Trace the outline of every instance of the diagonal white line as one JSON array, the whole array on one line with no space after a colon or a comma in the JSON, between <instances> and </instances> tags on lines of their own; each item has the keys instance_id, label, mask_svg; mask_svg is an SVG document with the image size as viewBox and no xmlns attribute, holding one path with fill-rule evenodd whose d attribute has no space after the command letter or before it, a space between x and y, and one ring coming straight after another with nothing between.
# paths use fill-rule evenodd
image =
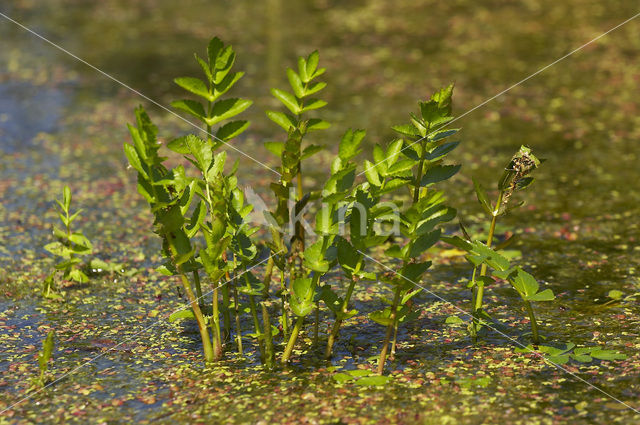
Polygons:
<instances>
[{"instance_id":1,"label":"diagonal white line","mask_svg":"<svg viewBox=\"0 0 640 425\"><path fill-rule=\"evenodd\" d=\"M640 411L603 390L560 365L551 361L542 354L527 347L512 337L485 322L485 325L522 348L539 357L545 361L551 364L560 370L567 373L576 379L584 383L610 398L616 401L638 414L640 414ZM436 293L397 272L391 268L363 252L358 250L359 253L381 266L411 283L415 286L427 292L441 301L451 306L459 312L473 319L472 315Z\"/></svg>"},{"instance_id":2,"label":"diagonal white line","mask_svg":"<svg viewBox=\"0 0 640 425\"><path fill-rule=\"evenodd\" d=\"M0 415L25 401L30 399L47 388L57 383L66 377L73 374L84 367L98 359L103 357L107 354L144 332L161 323L162 319L155 321L155 322L123 340L102 353L79 365L57 378L53 381L34 392L17 401L1 411L0 410ZM227 281L199 297L195 299L197 301L214 292L215 289L219 289L231 282L236 278L246 273L267 261L272 257L283 251L279 251L249 268L236 276L234 278ZM190 303L185 303L179 308L167 316L168 317L171 315L190 307Z\"/></svg>"},{"instance_id":3,"label":"diagonal white line","mask_svg":"<svg viewBox=\"0 0 640 425\"><path fill-rule=\"evenodd\" d=\"M115 82L148 101L159 107L174 116L203 132L208 135L244 156L257 163L276 174L279 175L281 174L267 165L246 153L223 140L208 132L191 121L185 118L135 89L95 66L79 57L69 51L15 20L0 11L0 15L6 19L61 51Z\"/></svg>"},{"instance_id":4,"label":"diagonal white line","mask_svg":"<svg viewBox=\"0 0 640 425\"><path fill-rule=\"evenodd\" d=\"M605 32L547 65L539 69L535 72L526 77L472 108L473 109L468 110L448 123L439 127L435 130L425 136L402 148L400 152L424 140L438 131L449 126L456 121L462 118L487 104L525 82L534 77L567 58L615 30L640 16L640 12ZM386 159L384 160L372 165L357 175L360 176L381 163L386 161Z\"/></svg>"}]
</instances>

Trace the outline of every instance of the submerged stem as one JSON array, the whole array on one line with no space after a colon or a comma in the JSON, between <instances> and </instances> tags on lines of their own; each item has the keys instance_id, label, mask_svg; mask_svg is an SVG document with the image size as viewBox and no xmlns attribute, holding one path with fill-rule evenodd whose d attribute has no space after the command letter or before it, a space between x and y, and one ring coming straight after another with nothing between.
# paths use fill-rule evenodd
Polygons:
<instances>
[{"instance_id":1,"label":"submerged stem","mask_svg":"<svg viewBox=\"0 0 640 425\"><path fill-rule=\"evenodd\" d=\"M205 359L205 361L210 362L215 360L214 353L212 348L211 341L203 315L196 298L191 288L191 284L185 274L179 269L182 284L197 322L203 344L203 348Z\"/></svg>"},{"instance_id":2,"label":"submerged stem","mask_svg":"<svg viewBox=\"0 0 640 425\"><path fill-rule=\"evenodd\" d=\"M326 349L325 354L325 359L330 359L332 355L333 346L339 335L339 330L343 321L342 317L337 317L334 323L331 331L329 335ZM350 301L352 295L357 281L353 275L352 277L349 286L341 307L341 312L346 313L348 309L348 305ZM359 259L360 263L362 262L362 259ZM358 264L355 268L359 268Z\"/></svg>"},{"instance_id":3,"label":"submerged stem","mask_svg":"<svg viewBox=\"0 0 640 425\"><path fill-rule=\"evenodd\" d=\"M384 367L386 360L389 344L395 325L397 313L397 308L400 300L401 290L401 286L397 285L394 295L394 297L390 315L390 319L391 321L387 327L385 338L380 354L377 371L379 375L382 375L384 371Z\"/></svg>"},{"instance_id":4,"label":"submerged stem","mask_svg":"<svg viewBox=\"0 0 640 425\"><path fill-rule=\"evenodd\" d=\"M529 300L524 300L525 305L530 319L530 324L532 332L533 345L535 346L539 345L539 338L538 327L534 311L531 304Z\"/></svg>"}]
</instances>

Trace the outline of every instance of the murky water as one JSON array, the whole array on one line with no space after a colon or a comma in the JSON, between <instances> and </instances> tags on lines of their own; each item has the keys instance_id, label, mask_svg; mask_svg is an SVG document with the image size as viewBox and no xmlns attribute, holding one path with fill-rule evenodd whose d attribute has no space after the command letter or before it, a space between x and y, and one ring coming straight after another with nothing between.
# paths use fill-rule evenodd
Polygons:
<instances>
[{"instance_id":1,"label":"murky water","mask_svg":"<svg viewBox=\"0 0 640 425\"><path fill-rule=\"evenodd\" d=\"M89 388L80 400L64 398L90 412L103 407L108 421L123 416L137 420L175 420L166 401L175 396L172 380L163 377L163 370L176 371L199 354L194 328L163 325L140 332L180 304L170 282L158 279L149 269L158 263L158 241L146 229L151 225L121 151L136 104L144 104L160 127L162 139L194 129L139 96L0 17L0 276L3 346L0 350L0 386L10 402L23 392L45 327L59 327L55 369L68 370L128 337L132 340L56 385L54 397ZM346 127L368 129L367 146L393 138L390 125L404 122L418 100L449 82L455 81L454 113L460 115L636 13L637 5L627 1L601 3L584 0L507 2L361 1L165 1L37 1L23 0L0 6L3 12L164 106L183 94L171 81L176 76L199 74L192 52L203 54L207 39L216 34L236 47L237 69L247 71L235 94L256 100L247 113L253 127L233 144L263 161L268 155L261 143L281 136L263 112L279 106L269 97L269 87L286 87L285 67L295 65L295 56L319 49L327 80L325 117L334 126L315 140L333 151ZM527 144L545 161L532 188L523 195L528 205L503 219L497 233L516 232L520 236L514 247L523 252L520 260L557 294L557 302L537 306L545 334L552 340L605 345L629 355L626 365L603 365L591 382L637 407L640 376L629 364L639 364L638 306L636 298L603 309L610 289L630 295L638 292L640 177L638 170L640 21L632 22L458 120L462 144L453 156L464 168L446 187L451 202L474 233L486 231L470 182L473 175L490 187L519 145ZM86 209L79 225L95 242L100 258L124 262L140 273L114 282L101 276L92 286L73 289L67 304L41 304L36 291L52 263L42 249L55 219L51 202L66 182L72 186L75 206ZM487 359L512 350L512 345L497 334L486 336L486 348L471 349L462 331L443 325L446 317L455 312L430 294L420 294L418 302L428 310L417 323L399 334L405 342L396 367L421 376L436 373L435 381L486 370ZM503 381L494 375L491 388L464 395L465 404L498 390L504 397L475 408L517 412L520 421L533 414L545 423L544 409L598 423L605 414L613 421L632 423L628 412L569 376L544 367ZM334 365L352 368L373 356L383 330L364 319L346 328ZM469 293L457 281L470 273L465 264L441 261L432 274L431 290L464 307ZM489 294L494 316L509 323L509 334L517 338L527 325L516 319L518 300L508 288L496 288ZM267 196L271 172L229 150L242 163L241 184ZM415 387L396 385L393 394L376 393L377 402L399 410L421 406ZM518 391L532 392L551 381L555 397L539 395L534 406L517 400ZM308 187L319 184L316 178L325 175L328 155L309 168ZM247 380L255 359L244 363L235 358L224 364ZM238 408L230 415L238 421L257 422L256 410ZM372 309L373 284L357 302L358 309ZM297 376L314 381L305 370L319 368L306 355ZM216 403L200 399L188 411L201 410L205 416ZM445 389L442 404L459 401L460 394ZM458 409L447 413L462 421L478 419ZM596 399L595 405L579 409L575 405ZM240 400L251 391L230 391ZM597 367L578 370L585 377ZM269 390L280 391L278 384L268 384ZM20 413L33 420L33 410Z\"/></svg>"}]
</instances>

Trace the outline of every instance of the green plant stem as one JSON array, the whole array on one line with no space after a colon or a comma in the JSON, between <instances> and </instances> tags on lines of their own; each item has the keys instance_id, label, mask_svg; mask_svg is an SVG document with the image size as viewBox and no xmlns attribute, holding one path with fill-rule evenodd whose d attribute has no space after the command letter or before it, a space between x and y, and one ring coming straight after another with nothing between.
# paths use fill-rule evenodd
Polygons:
<instances>
[{"instance_id":1,"label":"green plant stem","mask_svg":"<svg viewBox=\"0 0 640 425\"><path fill-rule=\"evenodd\" d=\"M282 312L282 316L281 314L282 320L281 320L283 331L283 338L286 339L289 333L288 326L288 313L286 307L286 295L285 288L286 290L285 279L285 271L281 269L280 273L281 285L281 290Z\"/></svg>"},{"instance_id":2,"label":"green plant stem","mask_svg":"<svg viewBox=\"0 0 640 425\"><path fill-rule=\"evenodd\" d=\"M421 186L421 180L423 175L424 169L425 153L426 145L428 141L428 137L430 129L430 124L426 130L426 136L422 138L420 143L421 149L421 155L418 169L417 174L416 184L413 197L413 203L417 202L420 198Z\"/></svg>"},{"instance_id":3,"label":"green plant stem","mask_svg":"<svg viewBox=\"0 0 640 425\"><path fill-rule=\"evenodd\" d=\"M263 283L263 298L268 298L270 289L273 270L275 263L275 261L272 255L268 260L266 267Z\"/></svg>"},{"instance_id":4,"label":"green plant stem","mask_svg":"<svg viewBox=\"0 0 640 425\"><path fill-rule=\"evenodd\" d=\"M533 345L535 346L539 345L539 336L538 327L536 319L533 308L529 300L523 300L525 304L530 320L530 324L532 332Z\"/></svg>"},{"instance_id":5,"label":"green plant stem","mask_svg":"<svg viewBox=\"0 0 640 425\"><path fill-rule=\"evenodd\" d=\"M265 358L265 354L264 345L261 336L262 332L260 328L260 325L257 313L257 309L254 296L249 294L250 309L254 324L255 331L257 336L260 355L261 360L264 362Z\"/></svg>"},{"instance_id":6,"label":"green plant stem","mask_svg":"<svg viewBox=\"0 0 640 425\"><path fill-rule=\"evenodd\" d=\"M287 363L290 357L300 331L303 325L304 320L304 316L299 316L297 319L287 344L281 360L283 364ZM313 276L310 293L310 298L306 301L311 301L320 278L320 273L316 272Z\"/></svg>"},{"instance_id":7,"label":"green plant stem","mask_svg":"<svg viewBox=\"0 0 640 425\"><path fill-rule=\"evenodd\" d=\"M196 290L196 294L199 306L202 310L204 304L203 303L203 298L200 279L199 274L197 270L193 270L194 285Z\"/></svg>"},{"instance_id":8,"label":"green plant stem","mask_svg":"<svg viewBox=\"0 0 640 425\"><path fill-rule=\"evenodd\" d=\"M230 297L230 289L228 285L222 286L223 315L222 313L223 321L223 340L228 341L230 337L231 333L231 320ZM230 281L228 273L226 282Z\"/></svg>"},{"instance_id":9,"label":"green plant stem","mask_svg":"<svg viewBox=\"0 0 640 425\"><path fill-rule=\"evenodd\" d=\"M395 321L394 328L393 336L391 346L390 354L390 358L393 359L395 355L396 351L396 347L398 331L399 324L398 321Z\"/></svg>"},{"instance_id":10,"label":"green plant stem","mask_svg":"<svg viewBox=\"0 0 640 425\"><path fill-rule=\"evenodd\" d=\"M479 325L479 315L483 305L484 283L480 281L477 282L473 314L475 319L474 323L474 327L476 327L476 332ZM496 205L493 212L487 242L487 247L491 248L495 231L496 223L503 196L503 192L500 192ZM486 276L487 267L486 263L482 263L480 271L480 276L482 277Z\"/></svg>"},{"instance_id":11,"label":"green plant stem","mask_svg":"<svg viewBox=\"0 0 640 425\"><path fill-rule=\"evenodd\" d=\"M395 324L397 313L397 308L400 300L401 290L401 286L398 284L395 290L390 316L391 323L387 327L385 338L380 354L377 371L379 375L383 375L385 363L389 346L389 342L391 338Z\"/></svg>"},{"instance_id":12,"label":"green plant stem","mask_svg":"<svg viewBox=\"0 0 640 425\"><path fill-rule=\"evenodd\" d=\"M332 355L333 346L338 337L340 328L343 321L343 319L337 316L331 331L329 335L326 349L325 354L325 359L330 359ZM346 313L348 309L348 305L351 297L353 293L357 280L352 276L349 286L341 307L341 312ZM359 268L358 264L355 268ZM360 259L360 264L362 261Z\"/></svg>"},{"instance_id":13,"label":"green plant stem","mask_svg":"<svg viewBox=\"0 0 640 425\"><path fill-rule=\"evenodd\" d=\"M313 342L314 346L318 346L319 334L319 320L320 322L319 306L317 302L316 304L315 310L314 325L314 335Z\"/></svg>"},{"instance_id":14,"label":"green plant stem","mask_svg":"<svg viewBox=\"0 0 640 425\"><path fill-rule=\"evenodd\" d=\"M304 317L300 316L297 319L287 344L281 360L282 363L285 364L287 363L290 357L299 333L303 325Z\"/></svg>"},{"instance_id":15,"label":"green plant stem","mask_svg":"<svg viewBox=\"0 0 640 425\"><path fill-rule=\"evenodd\" d=\"M211 325L213 336L213 346L214 354L216 361L222 357L222 348L220 330L219 308L219 304L218 283L216 282L213 292L212 301L212 314Z\"/></svg>"},{"instance_id":16,"label":"green plant stem","mask_svg":"<svg viewBox=\"0 0 640 425\"><path fill-rule=\"evenodd\" d=\"M215 360L214 352L212 348L211 341L205 321L195 296L193 292L189 281L185 274L181 272L180 267L179 270L182 284L190 303L191 308L194 313L202 339L205 361L210 362Z\"/></svg>"},{"instance_id":17,"label":"green plant stem","mask_svg":"<svg viewBox=\"0 0 640 425\"><path fill-rule=\"evenodd\" d=\"M238 352L242 357L243 354L242 336L239 310L239 303L238 305L239 300L237 288L237 281L234 275L234 294L233 292L234 302L235 321L236 327L236 337Z\"/></svg>"},{"instance_id":18,"label":"green plant stem","mask_svg":"<svg viewBox=\"0 0 640 425\"><path fill-rule=\"evenodd\" d=\"M273 338L271 330L271 325L270 318L267 307L264 301L261 304L263 321L264 333L265 352L264 361L265 366L270 369L274 367L275 358L275 354L273 342Z\"/></svg>"}]
</instances>

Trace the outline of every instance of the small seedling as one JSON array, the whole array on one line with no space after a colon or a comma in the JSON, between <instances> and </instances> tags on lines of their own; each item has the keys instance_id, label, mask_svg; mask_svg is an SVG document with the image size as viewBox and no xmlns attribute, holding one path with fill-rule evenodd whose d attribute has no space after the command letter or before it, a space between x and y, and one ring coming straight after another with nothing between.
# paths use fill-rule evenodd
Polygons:
<instances>
[{"instance_id":1,"label":"small seedling","mask_svg":"<svg viewBox=\"0 0 640 425\"><path fill-rule=\"evenodd\" d=\"M72 232L72 223L78 218L82 211L81 209L72 214L70 209L72 197L70 188L64 185L62 201L58 200L55 201L58 207L58 215L64 227L53 226L53 234L59 240L48 244L43 248L62 259L59 263L55 265L55 269L45 280L43 286L42 295L47 298L62 298L54 292L56 288L55 279L57 273L62 271L64 280L71 280L80 283L86 283L89 279L79 266L81 262L80 256L91 254L92 250L92 245L88 238L81 232Z\"/></svg>"},{"instance_id":2,"label":"small seedling","mask_svg":"<svg viewBox=\"0 0 640 425\"><path fill-rule=\"evenodd\" d=\"M54 346L54 338L55 334L54 330L50 330L45 339L41 350L38 355L39 375L38 377L33 379L32 388L42 388L47 384L48 380L47 374L49 361L51 358Z\"/></svg>"},{"instance_id":3,"label":"small seedling","mask_svg":"<svg viewBox=\"0 0 640 425\"><path fill-rule=\"evenodd\" d=\"M533 155L532 150L522 145L519 150L511 159L497 185L498 195L495 204L491 203L488 193L481 184L474 180L474 187L478 200L486 213L491 217L489 231L486 244L479 241L471 241L464 229L467 240L456 237L445 239L451 244L468 252L466 258L474 267L471 281L468 286L473 290L473 322L470 327L471 334L475 338L486 320L490 320L489 315L483 310L483 300L484 290L486 286L493 283L493 279L487 275L488 267L492 269L492 277L507 280L522 298L530 320L532 335L532 340L535 346L540 343L540 338L537 323L531 301L552 301L555 297L551 289L539 290L539 285L534 277L519 267L512 268L507 258L492 248L497 218L522 205L523 201L510 207L509 202L514 192L525 189L535 180L528 175L539 166L541 161Z\"/></svg>"}]
</instances>

